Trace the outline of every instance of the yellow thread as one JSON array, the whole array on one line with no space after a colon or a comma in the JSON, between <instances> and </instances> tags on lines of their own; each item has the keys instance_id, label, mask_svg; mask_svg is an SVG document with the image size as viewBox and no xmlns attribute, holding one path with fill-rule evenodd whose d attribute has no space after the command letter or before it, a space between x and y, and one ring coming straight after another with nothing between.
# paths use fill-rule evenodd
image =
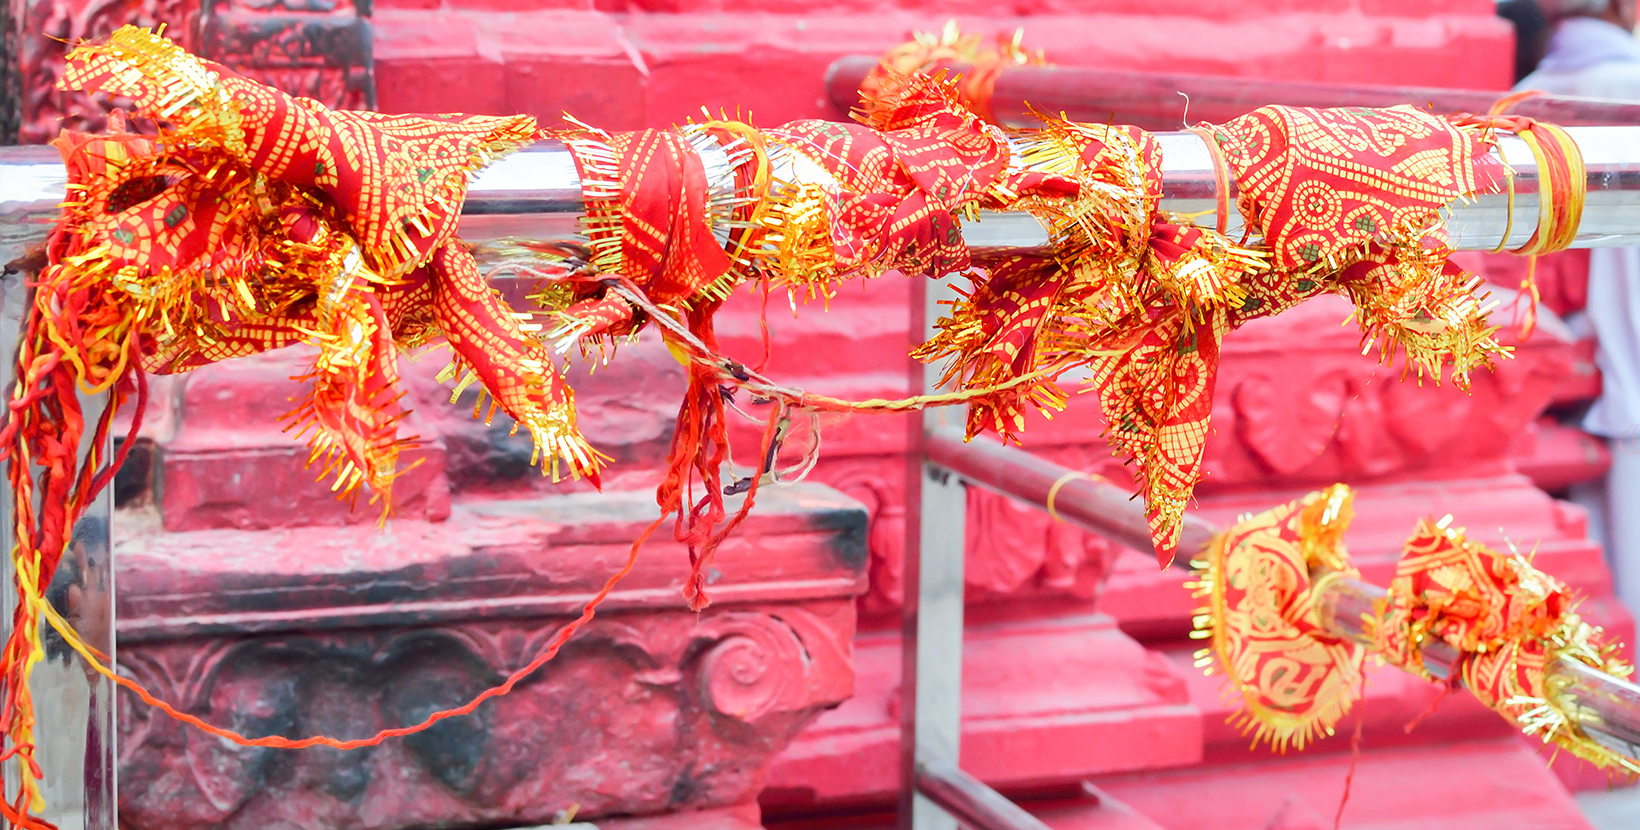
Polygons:
<instances>
[{"instance_id":1,"label":"yellow thread","mask_svg":"<svg viewBox=\"0 0 1640 830\"><path fill-rule=\"evenodd\" d=\"M1500 253L1506 251L1513 226L1516 198L1516 192L1514 180L1515 170L1504 161L1504 169L1508 193L1505 229L1499 243L1491 252Z\"/></svg>"},{"instance_id":2,"label":"yellow thread","mask_svg":"<svg viewBox=\"0 0 1640 830\"><path fill-rule=\"evenodd\" d=\"M1065 522L1057 513L1055 506L1057 493L1070 480L1079 478L1091 481L1097 480L1092 476L1082 471L1069 471L1056 480L1049 490L1046 499L1045 508L1050 517L1057 522Z\"/></svg>"}]
</instances>

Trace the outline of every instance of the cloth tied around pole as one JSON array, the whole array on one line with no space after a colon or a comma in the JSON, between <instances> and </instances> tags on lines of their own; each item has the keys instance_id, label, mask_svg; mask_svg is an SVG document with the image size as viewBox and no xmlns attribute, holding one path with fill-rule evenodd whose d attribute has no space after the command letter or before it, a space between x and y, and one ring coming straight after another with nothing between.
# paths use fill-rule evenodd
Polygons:
<instances>
[{"instance_id":1,"label":"cloth tied around pole","mask_svg":"<svg viewBox=\"0 0 1640 830\"><path fill-rule=\"evenodd\" d=\"M532 120L337 113L249 82L130 27L73 54L65 84L126 95L159 124L158 136L66 136L63 145L76 188L48 252L5 437L14 490L29 505L31 462L46 457L65 462L44 489L73 496L37 516L19 509L20 614L60 625L38 599L66 527L112 473L99 456L67 458L60 437L78 429L75 384L141 400L143 370L173 372L305 341L319 348L307 396L290 416L349 497L365 486L387 506L400 440L395 355L443 336L456 355L444 378L485 390L491 418L499 408L531 434L546 471L596 479L602 461L577 430L573 395L553 364L556 356L654 326L690 374L658 500L662 514L631 551L671 513L694 566L684 594L694 608L707 604L705 573L714 551L751 509L760 484L782 480L776 463L794 417L822 412L906 411L932 405L970 405L968 429L1017 437L1028 409L1062 409L1068 397L1055 381L1080 366L1100 399L1114 449L1138 461L1153 541L1163 564L1170 561L1206 443L1219 344L1227 330L1329 290L1355 299L1368 335L1393 334L1420 373L1463 375L1504 350L1485 336L1484 314L1438 245L1437 195L1464 193L1473 134L1412 111L1302 111L1279 108L1214 129L1243 193L1237 207L1268 224L1263 243L1243 245L1159 210L1161 166L1157 140L1138 128L1048 120L1042 129L1001 131L958 104L951 80L914 75L870 103L855 125L805 120L765 130L726 120L614 135L579 123L560 133L581 172L588 241L510 240L502 266L538 281L532 310L516 313L491 292L470 251L452 236L468 172L539 135ZM952 360L947 393L896 400L844 401L777 384L720 351L712 318L735 287L827 298L843 280L895 272L918 278L963 274L971 285L917 356ZM529 667L466 705L363 740L245 738L164 706L123 677L117 681L171 714L233 741L263 746L364 746L466 712L540 666L587 619L624 569ZM970 255L961 228L983 209L1029 212L1050 231L1046 250ZM1349 162L1376 172L1352 199L1413 191L1418 197L1333 217L1323 198L1329 170ZM750 475L725 484L729 417L766 404L757 462ZM26 641L14 637L7 650L7 741L27 754ZM1416 152L1439 159L1410 173L1386 173ZM747 499L731 517L723 497L743 491ZM794 474L813 468L817 437Z\"/></svg>"},{"instance_id":2,"label":"cloth tied around pole","mask_svg":"<svg viewBox=\"0 0 1640 830\"><path fill-rule=\"evenodd\" d=\"M1561 584L1517 553L1502 554L1471 540L1446 520L1422 519L1403 548L1393 582L1363 620L1367 642L1364 646L1327 627L1320 610L1322 598L1338 580L1358 578L1342 540L1352 516L1350 488L1340 484L1243 520L1220 534L1196 562L1195 596L1206 602L1197 612L1193 637L1211 642L1196 655L1199 668L1225 673L1227 694L1240 698L1232 721L1276 749L1297 748L1334 733L1335 724L1358 703L1363 660L1368 654L1424 679L1438 682L1425 666L1424 649L1438 641L1459 656L1447 685L1460 683L1482 703L1522 730L1603 768L1625 775L1640 773L1640 762L1610 750L1585 731L1576 717L1576 704L1553 679L1557 662L1567 658L1621 679L1634 670L1617 656L1618 645L1575 613L1575 601Z\"/></svg>"}]
</instances>

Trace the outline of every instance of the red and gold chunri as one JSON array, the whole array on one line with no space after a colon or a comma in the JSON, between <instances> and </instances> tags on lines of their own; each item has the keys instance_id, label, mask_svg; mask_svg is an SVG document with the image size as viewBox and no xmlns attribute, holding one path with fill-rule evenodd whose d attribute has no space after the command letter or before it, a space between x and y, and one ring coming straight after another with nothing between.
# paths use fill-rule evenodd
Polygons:
<instances>
[{"instance_id":1,"label":"red and gold chunri","mask_svg":"<svg viewBox=\"0 0 1640 830\"><path fill-rule=\"evenodd\" d=\"M946 69L960 70L956 91L960 104L989 123L998 123L990 104L996 80L1007 68L1018 66L1047 66L1045 55L1041 50L1028 50L1023 46L1024 30L1019 29L1007 40L999 34L989 46L981 35L961 32L955 20L950 20L940 32L913 32L913 39L891 49L881 57L879 67L863 79L860 90L868 108L902 83L905 77L933 74Z\"/></svg>"},{"instance_id":2,"label":"red and gold chunri","mask_svg":"<svg viewBox=\"0 0 1640 830\"><path fill-rule=\"evenodd\" d=\"M1478 700L1524 731L1604 768L1627 774L1640 773L1635 761L1600 744L1583 729L1565 668L1568 661L1623 679L1634 670L1617 656L1618 646L1579 617L1565 587L1517 553L1503 554L1472 541L1446 520L1422 519L1406 544L1389 589L1362 621L1364 645L1327 625L1324 596L1338 580L1357 577L1341 539L1351 517L1349 488L1337 486L1240 522L1216 538L1197 567L1196 595L1207 602L1198 612L1195 635L1212 643L1197 655L1199 667L1221 669L1242 703L1236 717L1257 740L1268 739L1277 749L1300 748L1317 737L1333 734L1335 724L1358 702L1363 655L1369 653L1413 675L1437 682L1425 664L1425 650L1438 642L1454 659L1448 684L1462 683Z\"/></svg>"},{"instance_id":3,"label":"red and gold chunri","mask_svg":"<svg viewBox=\"0 0 1640 830\"><path fill-rule=\"evenodd\" d=\"M1463 528L1449 527L1451 516L1439 521L1422 519L1404 549L1396 574L1371 626L1372 647L1386 662L1430 680L1422 652L1433 642L1443 643L1462 655L1456 678L1479 700L1519 728L1599 766L1632 774L1640 773L1637 763L1590 738L1578 722L1576 705L1562 697L1568 678L1554 669L1567 660L1619 678L1630 678L1634 669L1618 656L1619 645L1580 618L1567 588L1518 553L1503 554L1466 538Z\"/></svg>"},{"instance_id":4,"label":"red and gold chunri","mask_svg":"<svg viewBox=\"0 0 1640 830\"><path fill-rule=\"evenodd\" d=\"M969 433L991 430L1010 437L1023 423L1024 405L1059 409L1066 398L1053 381L1074 366L1084 366L1105 411L1112 446L1137 461L1157 555L1164 565L1172 559L1185 506L1201 474L1220 344L1224 333L1254 318L1277 314L1318 293L1343 293L1356 303L1365 339L1379 341L1385 360L1402 350L1416 374L1466 384L1470 371L1505 353L1473 292L1481 284L1452 265L1438 210L1477 191L1476 160L1485 155L1480 133L1407 107L1378 110L1322 110L1269 106L1222 126L1203 125L1239 185L1238 207L1248 227L1263 230L1263 245L1247 246L1158 211L1161 190L1160 157L1154 138L1136 129L1048 122L1044 129L1009 133L1020 175L1068 171L1053 179L1059 193L1024 197L999 204L1035 214L1051 232L1053 255L975 262L989 270L969 276L974 288L918 354L928 359L956 356L947 380L973 389L1046 369L1042 381L970 403Z\"/></svg>"},{"instance_id":5,"label":"red and gold chunri","mask_svg":"<svg viewBox=\"0 0 1640 830\"><path fill-rule=\"evenodd\" d=\"M1227 693L1240 695L1242 705L1234 720L1257 741L1268 740L1277 750L1302 749L1317 738L1332 735L1337 722L1350 710L1360 687L1364 649L1347 639L1328 632L1318 614L1315 599L1332 579L1359 576L1350 566L1341 539L1352 518L1352 492L1343 484L1245 519L1214 539L1201 560L1192 563L1199 571L1194 594L1207 603L1196 612L1197 637L1210 638L1212 646L1197 653L1197 665L1211 672L1216 662L1228 679Z\"/></svg>"},{"instance_id":6,"label":"red and gold chunri","mask_svg":"<svg viewBox=\"0 0 1640 830\"><path fill-rule=\"evenodd\" d=\"M552 361L652 325L688 368L689 382L657 500L695 565L684 593L693 608L706 605L705 564L751 507L796 413L969 404L968 430L1018 438L1028 408L1062 409L1061 377L1078 370L1101 401L1113 447L1137 461L1155 549L1165 565L1177 545L1181 515L1200 474L1221 340L1230 329L1327 291L1354 299L1365 335L1424 375L1457 380L1506 350L1493 341L1471 279L1450 265L1438 209L1502 180L1478 173L1489 126L1455 124L1409 108L1337 111L1268 107L1223 126L1201 126L1241 190L1238 206L1252 235L1239 241L1161 211L1161 152L1156 138L1136 128L1048 120L1041 129L1000 130L958 103L953 80L896 75L849 124L804 120L765 130L729 119L614 135L585 125L543 134L529 117L404 116L335 112L244 79L130 26L69 56L63 87L123 96L156 127L152 134L62 135L70 191L33 296L8 420L0 438L17 507L18 623L0 661L5 752L28 759L32 746L27 683L42 600L72 525L118 466L100 456L115 410L133 400L140 423L146 372L175 372L301 342L318 348L303 397L287 416L346 497L366 488L388 510L402 439L397 353L442 339L455 353L445 379L480 388L532 438L545 472L597 480L602 459L577 430L573 395ZM920 278L961 274L970 285L917 357L950 360L946 393L898 401L845 402L778 385L719 352L712 317L738 285L827 298L843 280L892 272ZM469 248L454 237L469 176L496 157L542 136L562 139L577 163L586 210L585 239L496 245L501 265L540 280L528 310L511 309L489 289ZM962 230L984 210L1028 212L1049 232L1039 250L970 254ZM737 389L773 403L751 475L725 483L729 414ZM78 450L87 431L75 391L113 393L87 454ZM22 823L38 792L29 774L7 817ZM1269 554L1295 579L1309 561ZM743 492L748 498L731 517L724 495ZM1272 551L1288 528L1261 535Z\"/></svg>"},{"instance_id":7,"label":"red and gold chunri","mask_svg":"<svg viewBox=\"0 0 1640 830\"><path fill-rule=\"evenodd\" d=\"M569 391L552 377L545 348L524 333L491 293L454 233L469 173L536 136L531 118L418 117L336 112L236 76L138 28L126 27L102 44L77 48L68 59L61 87L122 95L162 127L153 135L126 133L118 116L107 136L65 132L57 141L68 171L68 195L36 282L19 349L16 384L0 445L8 458L17 543L14 557L21 600L0 663L6 755L21 756L22 786L6 817L20 826L41 826L27 811L39 808L27 676L38 657L39 595L50 582L75 521L113 476L102 456L117 409L135 398L139 425L147 372L173 372L304 341L319 348L302 398L287 417L346 496L367 485L386 506L400 450L396 352L442 335L509 413L528 427L543 452L568 461L571 473L596 474L594 455L575 435ZM76 393L112 393L81 454L86 425Z\"/></svg>"}]
</instances>

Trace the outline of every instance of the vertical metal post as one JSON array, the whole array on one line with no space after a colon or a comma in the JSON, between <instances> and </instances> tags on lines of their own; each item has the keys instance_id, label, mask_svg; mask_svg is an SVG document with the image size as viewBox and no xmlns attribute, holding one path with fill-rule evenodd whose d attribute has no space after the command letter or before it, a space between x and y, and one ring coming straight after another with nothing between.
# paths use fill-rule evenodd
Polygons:
<instances>
[{"instance_id":1,"label":"vertical metal post","mask_svg":"<svg viewBox=\"0 0 1640 830\"><path fill-rule=\"evenodd\" d=\"M35 757L44 775L42 790L47 806L41 816L63 830L116 830L116 749L115 690L111 682L91 671L43 620L41 635L47 657L34 668L30 689L35 709ZM46 592L47 599L79 632L86 644L114 658L114 586L110 536L112 488L107 489L73 528L70 546ZM0 391L9 399L15 373L15 358L23 315L29 299L24 274L8 273L0 281ZM5 552L0 570L0 599L8 609L17 599L10 551L15 543L9 492L0 501L0 551ZM94 423L108 402L106 396L80 399L87 424ZM20 770L11 761L6 767L6 799L14 799ZM21 253L0 234L0 264ZM12 619L8 614L0 621L0 636L9 636Z\"/></svg>"},{"instance_id":2,"label":"vertical metal post","mask_svg":"<svg viewBox=\"0 0 1640 830\"><path fill-rule=\"evenodd\" d=\"M908 429L907 512L902 628L901 741L901 776L899 820L900 830L956 830L957 821L916 792L916 772L919 761L958 764L961 732L960 701L962 666L966 491L958 478L924 460L923 437L935 428L961 428L960 408L941 407L911 419ZM932 335L932 323L939 318L939 300L957 296L950 284L913 277L910 330L917 343ZM942 367L912 362L910 372L915 391L934 391Z\"/></svg>"}]
</instances>

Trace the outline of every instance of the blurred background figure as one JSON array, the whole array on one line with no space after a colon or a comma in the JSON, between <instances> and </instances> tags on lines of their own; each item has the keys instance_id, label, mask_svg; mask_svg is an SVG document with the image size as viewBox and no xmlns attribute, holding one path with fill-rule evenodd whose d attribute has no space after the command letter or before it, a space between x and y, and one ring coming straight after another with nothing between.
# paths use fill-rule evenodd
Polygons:
<instances>
[{"instance_id":1,"label":"blurred background figure","mask_svg":"<svg viewBox=\"0 0 1640 830\"><path fill-rule=\"evenodd\" d=\"M1550 31L1549 22L1538 0L1500 0L1497 5L1497 12L1499 16L1508 20L1513 24L1516 35L1515 65L1513 79L1517 83L1534 71L1543 58L1547 48Z\"/></svg>"},{"instance_id":2,"label":"blurred background figure","mask_svg":"<svg viewBox=\"0 0 1640 830\"><path fill-rule=\"evenodd\" d=\"M1640 45L1633 36L1636 4L1634 0L1537 0L1537 5L1549 26L1547 47L1535 69L1518 83L1517 89L1540 90L1552 94L1617 99L1640 99ZM1526 4L1514 0L1506 5L1519 8L1521 17L1517 22L1517 72L1522 57L1530 57L1535 50L1535 34Z\"/></svg>"},{"instance_id":3,"label":"blurred background figure","mask_svg":"<svg viewBox=\"0 0 1640 830\"><path fill-rule=\"evenodd\" d=\"M1604 485L1574 490L1573 498L1591 511L1591 534L1604 544L1613 569L1618 595L1632 610L1640 610L1640 249L1600 249L1591 251L1586 325L1592 326L1599 343L1596 359L1603 376L1602 394L1584 417L1582 428L1612 443L1612 464ZM1636 0L1537 0L1547 29L1533 29L1533 17L1525 2L1513 0L1500 6L1500 13L1517 22L1517 72L1522 59L1531 57L1538 31L1548 31L1547 46L1534 70L1519 81L1517 90L1538 90L1551 94L1640 101L1640 43L1634 38Z\"/></svg>"}]
</instances>

